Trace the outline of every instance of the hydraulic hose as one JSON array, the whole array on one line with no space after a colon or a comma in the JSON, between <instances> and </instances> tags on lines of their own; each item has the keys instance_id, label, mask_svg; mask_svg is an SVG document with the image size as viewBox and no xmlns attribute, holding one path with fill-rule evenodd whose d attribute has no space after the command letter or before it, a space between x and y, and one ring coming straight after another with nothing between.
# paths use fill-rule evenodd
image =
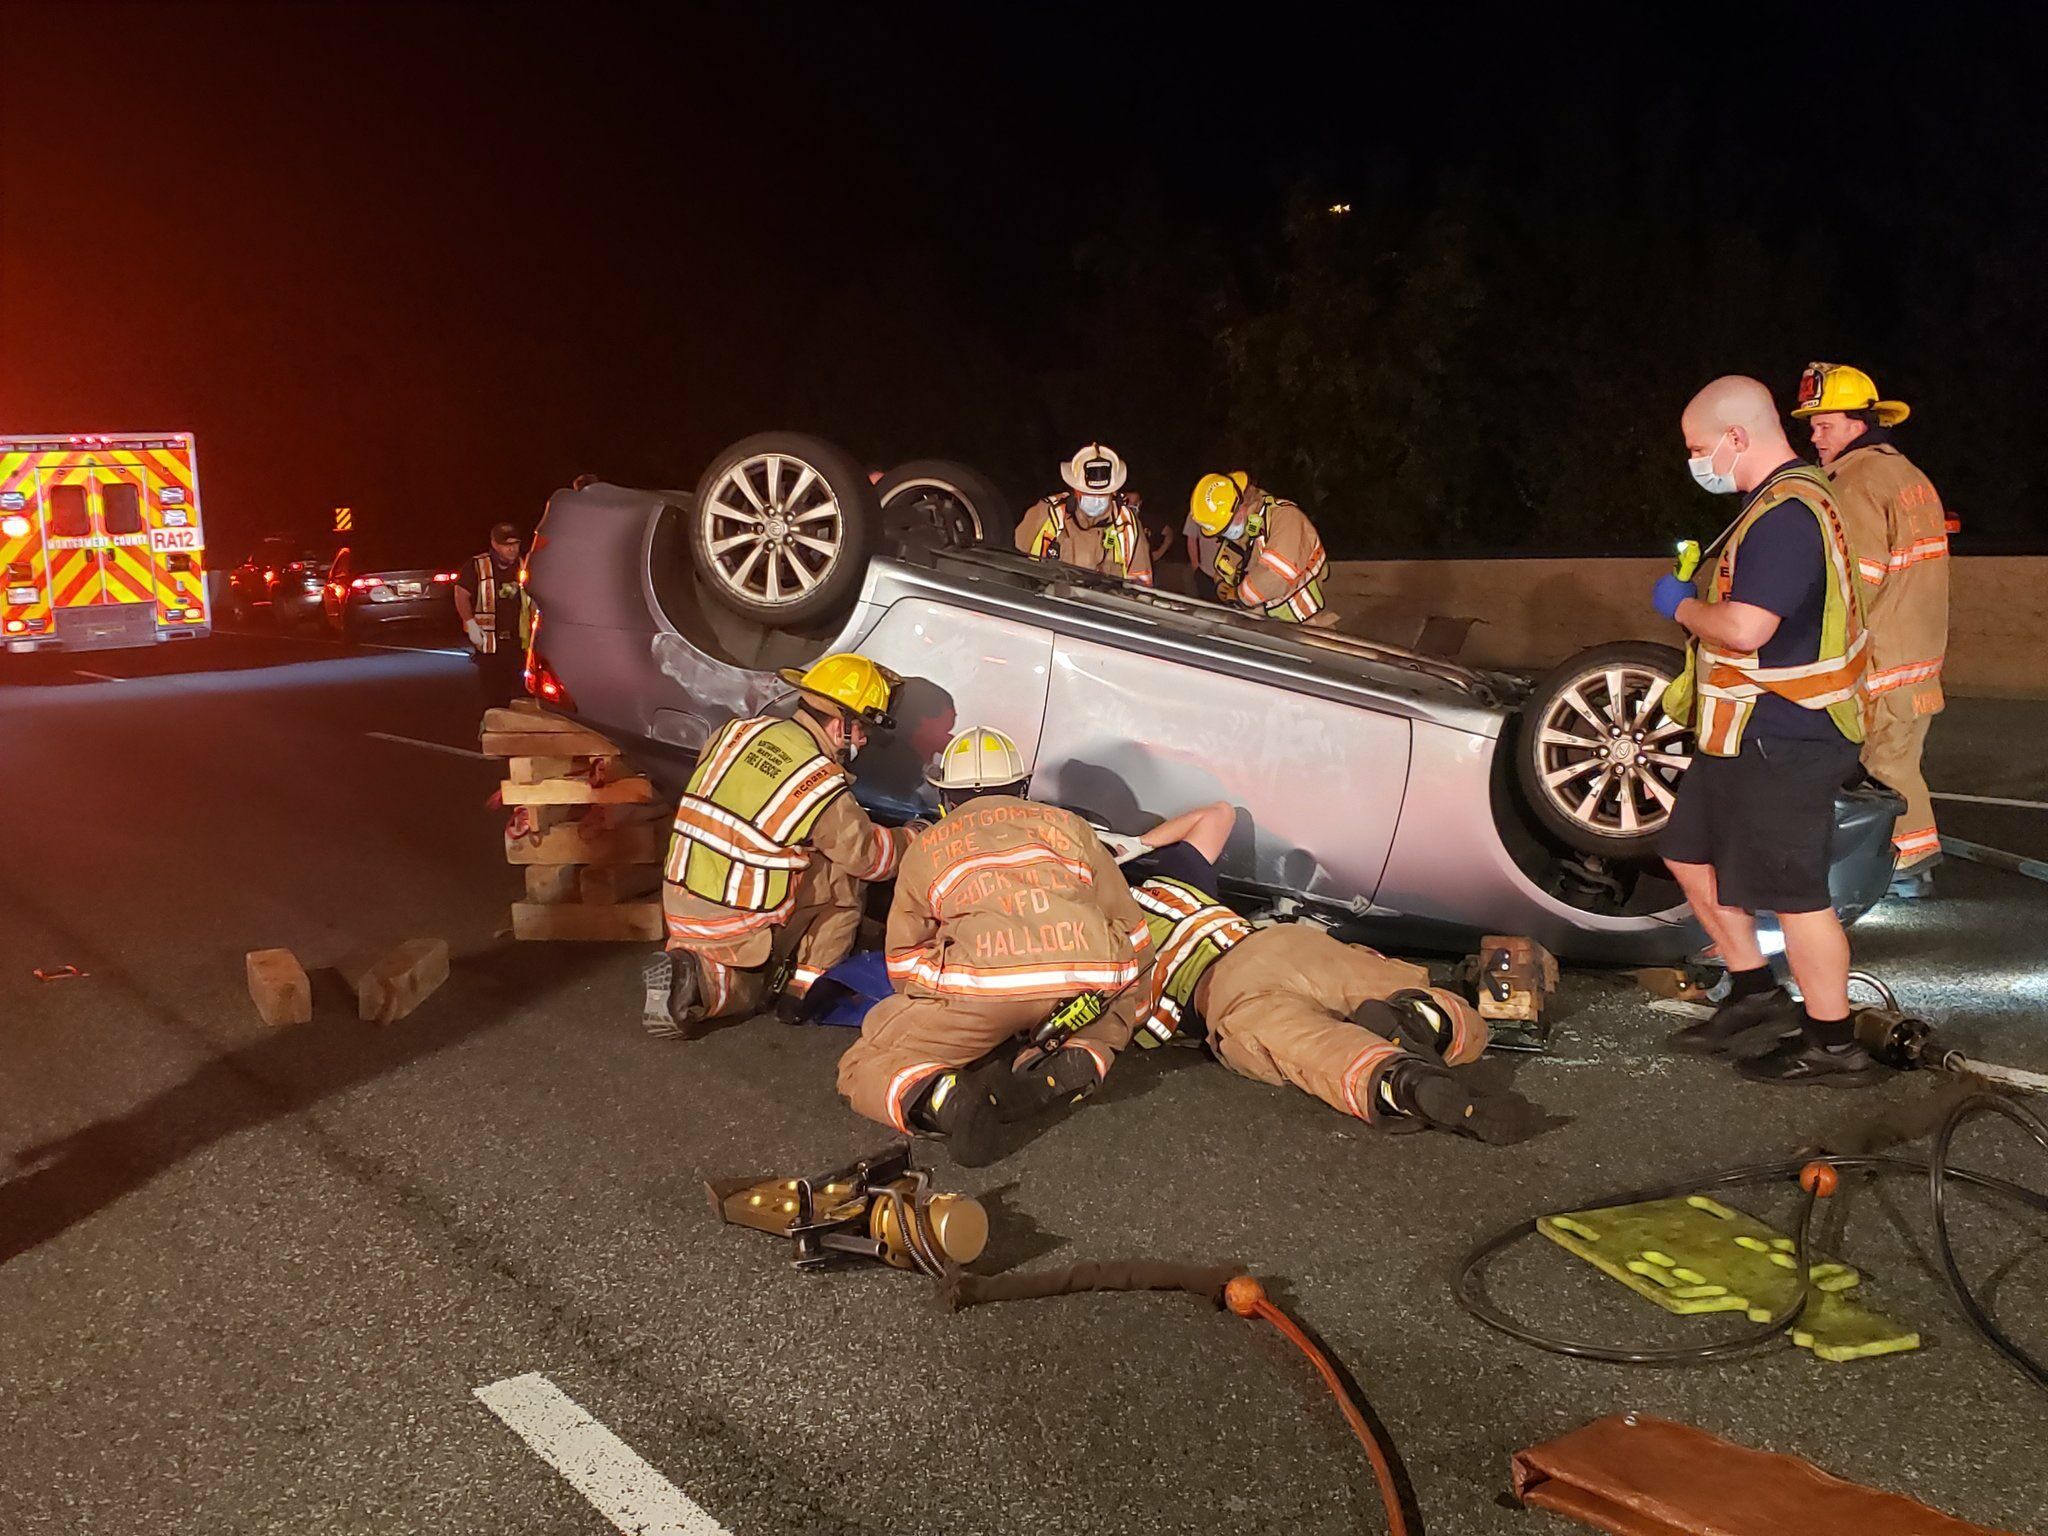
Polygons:
<instances>
[{"instance_id":1,"label":"hydraulic hose","mask_svg":"<svg viewBox=\"0 0 2048 1536\"><path fill-rule=\"evenodd\" d=\"M2048 1151L2048 1122L2033 1110L1997 1094L1978 1093L1959 1101L1945 1119L1926 1159L1894 1155L1823 1155L1736 1166L1671 1184L1609 1196L1544 1213L1559 1217L1578 1209L1634 1204L1730 1187L1767 1184L1799 1175L1804 1194L1795 1248L1796 1272L1803 1282L1792 1303L1768 1321L1726 1338L1698 1345L1636 1349L1551 1335L1512 1319L1480 1294L1481 1271L1500 1253L1538 1230L1535 1216L1478 1244L1461 1262L1452 1290L1460 1306L1484 1325L1547 1352L1622 1364L1689 1365L1753 1350L1792 1328L1804 1306L1810 1284L1809 1233L1816 1200L1832 1192L1833 1177L1849 1172L1923 1175L1929 1179L1930 1210L1945 1279L1965 1317L1993 1347L2038 1387L2048 1391L2048 1368L2001 1331L1969 1288L1954 1257L1945 1198L1949 1181L1964 1183L2048 1214L2048 1195L1999 1178L1948 1164L1953 1136L1964 1123L1982 1114L1998 1114L2020 1126L2044 1151Z\"/></svg>"}]
</instances>

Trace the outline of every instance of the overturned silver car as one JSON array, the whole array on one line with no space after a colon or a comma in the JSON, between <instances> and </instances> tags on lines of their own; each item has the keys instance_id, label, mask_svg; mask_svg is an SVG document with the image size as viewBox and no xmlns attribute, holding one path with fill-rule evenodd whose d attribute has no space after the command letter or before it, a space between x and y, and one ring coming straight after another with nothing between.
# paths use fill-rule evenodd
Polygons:
<instances>
[{"instance_id":1,"label":"overturned silver car","mask_svg":"<svg viewBox=\"0 0 2048 1536\"><path fill-rule=\"evenodd\" d=\"M552 497L527 564L535 607L534 673L550 701L616 740L667 788L678 791L700 745L728 717L764 711L789 692L774 672L834 650L859 650L904 675L896 727L860 757L859 795L878 814L903 819L929 808L921 770L956 725L991 724L1012 734L1033 768L1032 793L1131 833L1200 802L1224 799L1241 809L1220 873L1247 909L1298 909L1378 944L1463 950L1481 933L1529 934L1567 960L1641 964L1683 957L1700 939L1652 850L1691 746L1659 705L1679 653L1639 642L1595 647L1540 680L1474 669L1335 633L1269 623L1200 599L1126 586L1010 552L1012 517L988 483L962 467L922 460L873 485L852 457L816 437L769 432L733 445L710 466L693 494L587 483ZM1897 798L1872 784L1840 795L1833 888L1839 910L1853 920L1886 892Z\"/></svg>"}]
</instances>

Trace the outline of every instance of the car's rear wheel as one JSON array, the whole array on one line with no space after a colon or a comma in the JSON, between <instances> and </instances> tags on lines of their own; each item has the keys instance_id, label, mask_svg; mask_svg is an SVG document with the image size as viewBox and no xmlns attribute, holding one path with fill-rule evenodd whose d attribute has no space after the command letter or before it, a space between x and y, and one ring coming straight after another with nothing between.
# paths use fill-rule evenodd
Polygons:
<instances>
[{"instance_id":1,"label":"car's rear wheel","mask_svg":"<svg viewBox=\"0 0 2048 1536\"><path fill-rule=\"evenodd\" d=\"M690 552L710 597L730 611L768 626L794 625L825 617L851 604L862 580L879 519L872 489L859 463L832 443L804 434L771 431L745 439L719 454L700 480L690 519Z\"/></svg>"},{"instance_id":2,"label":"car's rear wheel","mask_svg":"<svg viewBox=\"0 0 2048 1536\"><path fill-rule=\"evenodd\" d=\"M1014 531L1015 512L994 484L978 471L949 460L912 460L889 471L875 487L885 536L893 548L911 542L936 542L943 547L958 548L984 544L1007 545Z\"/></svg>"},{"instance_id":3,"label":"car's rear wheel","mask_svg":"<svg viewBox=\"0 0 2048 1536\"><path fill-rule=\"evenodd\" d=\"M1687 729L1664 713L1663 691L1683 667L1683 654L1670 647L1643 642L1619 642L1582 651L1541 679L1523 709L1517 741L1517 779L1533 814L1547 831L1578 852L1620 858L1647 856L1669 819L1679 781L1691 761L1692 743Z\"/></svg>"}]
</instances>

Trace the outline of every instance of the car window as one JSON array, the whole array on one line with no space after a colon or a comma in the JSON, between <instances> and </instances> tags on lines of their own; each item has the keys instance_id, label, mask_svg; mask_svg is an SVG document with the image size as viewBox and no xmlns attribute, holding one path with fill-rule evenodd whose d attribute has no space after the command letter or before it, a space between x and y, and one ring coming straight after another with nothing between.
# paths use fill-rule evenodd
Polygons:
<instances>
[{"instance_id":1,"label":"car window","mask_svg":"<svg viewBox=\"0 0 2048 1536\"><path fill-rule=\"evenodd\" d=\"M144 530L139 486L127 481L103 481L100 485L103 519L106 533L116 536L134 535Z\"/></svg>"},{"instance_id":2,"label":"car window","mask_svg":"<svg viewBox=\"0 0 2048 1536\"><path fill-rule=\"evenodd\" d=\"M91 534L86 488L78 484L50 486L46 492L49 509L49 528L53 537L84 538Z\"/></svg>"}]
</instances>

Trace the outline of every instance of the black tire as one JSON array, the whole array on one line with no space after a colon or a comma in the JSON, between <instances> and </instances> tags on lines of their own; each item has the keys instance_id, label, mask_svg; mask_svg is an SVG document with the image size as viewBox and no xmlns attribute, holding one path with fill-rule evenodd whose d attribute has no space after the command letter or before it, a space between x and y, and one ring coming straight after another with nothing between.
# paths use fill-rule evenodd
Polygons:
<instances>
[{"instance_id":1,"label":"black tire","mask_svg":"<svg viewBox=\"0 0 2048 1536\"><path fill-rule=\"evenodd\" d=\"M1684 654L1672 647L1645 642L1618 642L1580 652L1543 677L1521 710L1515 745L1517 781L1526 805L1546 832L1577 852L1621 859L1648 857L1668 819L1671 798L1693 750L1690 733L1662 712L1663 687L1683 669Z\"/></svg>"},{"instance_id":2,"label":"black tire","mask_svg":"<svg viewBox=\"0 0 2048 1536\"><path fill-rule=\"evenodd\" d=\"M909 461L889 471L875 487L884 533L892 548L914 541L955 548L985 545L1008 548L1013 540L1016 518L1014 506L986 476L964 464L938 459Z\"/></svg>"},{"instance_id":3,"label":"black tire","mask_svg":"<svg viewBox=\"0 0 2048 1536\"><path fill-rule=\"evenodd\" d=\"M767 432L737 442L715 458L700 480L688 519L690 555L708 598L733 613L770 628L804 625L836 615L851 605L861 586L880 524L876 500L863 468L851 455L821 438L793 432Z\"/></svg>"}]
</instances>

